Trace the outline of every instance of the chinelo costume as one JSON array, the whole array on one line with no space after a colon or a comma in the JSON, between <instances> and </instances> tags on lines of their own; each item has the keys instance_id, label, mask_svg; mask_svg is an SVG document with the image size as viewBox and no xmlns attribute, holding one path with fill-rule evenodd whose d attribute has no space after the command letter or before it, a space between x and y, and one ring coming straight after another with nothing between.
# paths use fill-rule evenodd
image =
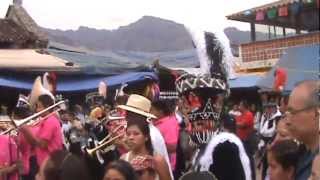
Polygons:
<instances>
[{"instance_id":1,"label":"chinelo costume","mask_svg":"<svg viewBox=\"0 0 320 180\"><path fill-rule=\"evenodd\" d=\"M221 44L215 34L207 32L203 32L200 34L191 33L194 45L196 46L200 62L200 74L183 73L176 79L176 88L186 110L187 118L190 124L190 139L197 145L197 149L194 155L192 163L192 173L202 174L208 172L220 180L252 180L251 173L250 162L242 143L240 139L235 134L220 131L220 122L225 118L230 118L223 111L225 101L229 93L228 79L225 67L227 63L225 59L224 50ZM197 177L192 175L190 178Z\"/></svg>"}]
</instances>

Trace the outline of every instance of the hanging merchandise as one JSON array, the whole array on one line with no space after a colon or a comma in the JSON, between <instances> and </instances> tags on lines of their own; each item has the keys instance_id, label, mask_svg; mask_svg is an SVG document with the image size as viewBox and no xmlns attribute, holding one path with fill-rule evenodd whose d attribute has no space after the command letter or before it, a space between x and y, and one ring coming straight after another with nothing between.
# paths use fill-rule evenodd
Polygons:
<instances>
[{"instance_id":1,"label":"hanging merchandise","mask_svg":"<svg viewBox=\"0 0 320 180\"><path fill-rule=\"evenodd\" d=\"M267 11L267 15L268 19L272 19L276 18L277 14L277 9L275 8L271 8L271 9Z\"/></svg>"},{"instance_id":2,"label":"hanging merchandise","mask_svg":"<svg viewBox=\"0 0 320 180\"><path fill-rule=\"evenodd\" d=\"M316 0L304 0L305 5L308 7L312 7L316 5Z\"/></svg>"},{"instance_id":3,"label":"hanging merchandise","mask_svg":"<svg viewBox=\"0 0 320 180\"><path fill-rule=\"evenodd\" d=\"M251 10L246 10L243 14L243 15L248 16L249 16L253 13L252 12Z\"/></svg>"},{"instance_id":4,"label":"hanging merchandise","mask_svg":"<svg viewBox=\"0 0 320 180\"><path fill-rule=\"evenodd\" d=\"M313 0L306 0L305 2L308 4L311 4L315 1Z\"/></svg>"},{"instance_id":5,"label":"hanging merchandise","mask_svg":"<svg viewBox=\"0 0 320 180\"><path fill-rule=\"evenodd\" d=\"M302 2L295 2L291 4L290 7L290 11L292 14L293 15L298 15L299 14L301 10L303 5L302 6Z\"/></svg>"},{"instance_id":6,"label":"hanging merchandise","mask_svg":"<svg viewBox=\"0 0 320 180\"><path fill-rule=\"evenodd\" d=\"M258 11L256 14L256 21L260 21L264 20L264 15L265 15L263 11Z\"/></svg>"},{"instance_id":7,"label":"hanging merchandise","mask_svg":"<svg viewBox=\"0 0 320 180\"><path fill-rule=\"evenodd\" d=\"M288 7L286 6L282 6L284 7L280 7L278 10L278 16L283 17L288 16Z\"/></svg>"}]
</instances>

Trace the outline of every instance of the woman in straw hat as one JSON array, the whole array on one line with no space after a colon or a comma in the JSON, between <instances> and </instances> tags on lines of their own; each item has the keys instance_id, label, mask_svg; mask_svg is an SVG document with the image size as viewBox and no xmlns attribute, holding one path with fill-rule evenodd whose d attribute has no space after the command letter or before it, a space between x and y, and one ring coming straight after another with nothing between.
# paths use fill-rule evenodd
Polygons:
<instances>
[{"instance_id":1,"label":"woman in straw hat","mask_svg":"<svg viewBox=\"0 0 320 180\"><path fill-rule=\"evenodd\" d=\"M136 156L144 156L148 155L153 157L154 162L155 166L154 167L156 174L156 179L167 180L172 179L172 175L171 170L168 159L168 155L165 144L163 138L160 133L155 127L148 123L149 118L157 118L150 113L151 103L148 99L139 95L133 94L129 96L126 105L117 106L122 109L126 110L127 128L126 132L127 138L127 144L129 149L128 153L123 155L121 158L129 162L136 158ZM160 146L162 149L158 150Z\"/></svg>"}]
</instances>

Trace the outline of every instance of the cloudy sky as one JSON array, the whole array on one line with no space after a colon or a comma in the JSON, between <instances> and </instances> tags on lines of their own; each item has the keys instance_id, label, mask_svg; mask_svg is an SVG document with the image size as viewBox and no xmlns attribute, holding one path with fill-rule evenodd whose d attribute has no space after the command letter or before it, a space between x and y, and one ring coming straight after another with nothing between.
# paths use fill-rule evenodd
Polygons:
<instances>
[{"instance_id":1,"label":"cloudy sky","mask_svg":"<svg viewBox=\"0 0 320 180\"><path fill-rule=\"evenodd\" d=\"M116 29L120 26L128 25L145 15L149 15L171 20L193 27L209 30L231 26L235 26L243 30L249 30L249 23L238 23L234 21L230 21L226 20L225 16L243 10L275 1L276 0L112 0L27 0L23 0L23 6L40 26L56 29L76 29L81 25L101 29ZM0 0L0 18L4 17L8 7L12 0Z\"/></svg>"}]
</instances>

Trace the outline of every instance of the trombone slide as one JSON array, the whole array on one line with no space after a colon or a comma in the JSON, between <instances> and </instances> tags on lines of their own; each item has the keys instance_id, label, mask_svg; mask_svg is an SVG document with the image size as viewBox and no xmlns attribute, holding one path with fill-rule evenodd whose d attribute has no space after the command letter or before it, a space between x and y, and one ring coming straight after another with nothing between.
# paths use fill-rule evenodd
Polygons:
<instances>
[{"instance_id":1,"label":"trombone slide","mask_svg":"<svg viewBox=\"0 0 320 180\"><path fill-rule=\"evenodd\" d=\"M59 102L54 104L43 110L28 117L24 119L18 120L13 120L11 121L14 126L14 128L10 128L5 131L1 132L0 135L4 135L7 134L12 131L17 129L23 125L28 123L32 120L39 117L44 113L48 111L53 109L58 106L59 108L59 109L54 111L43 118L42 118L39 120L34 122L33 125L40 122L41 120L45 119L49 116L61 110L66 108L66 107L65 103L68 101L61 101Z\"/></svg>"}]
</instances>

